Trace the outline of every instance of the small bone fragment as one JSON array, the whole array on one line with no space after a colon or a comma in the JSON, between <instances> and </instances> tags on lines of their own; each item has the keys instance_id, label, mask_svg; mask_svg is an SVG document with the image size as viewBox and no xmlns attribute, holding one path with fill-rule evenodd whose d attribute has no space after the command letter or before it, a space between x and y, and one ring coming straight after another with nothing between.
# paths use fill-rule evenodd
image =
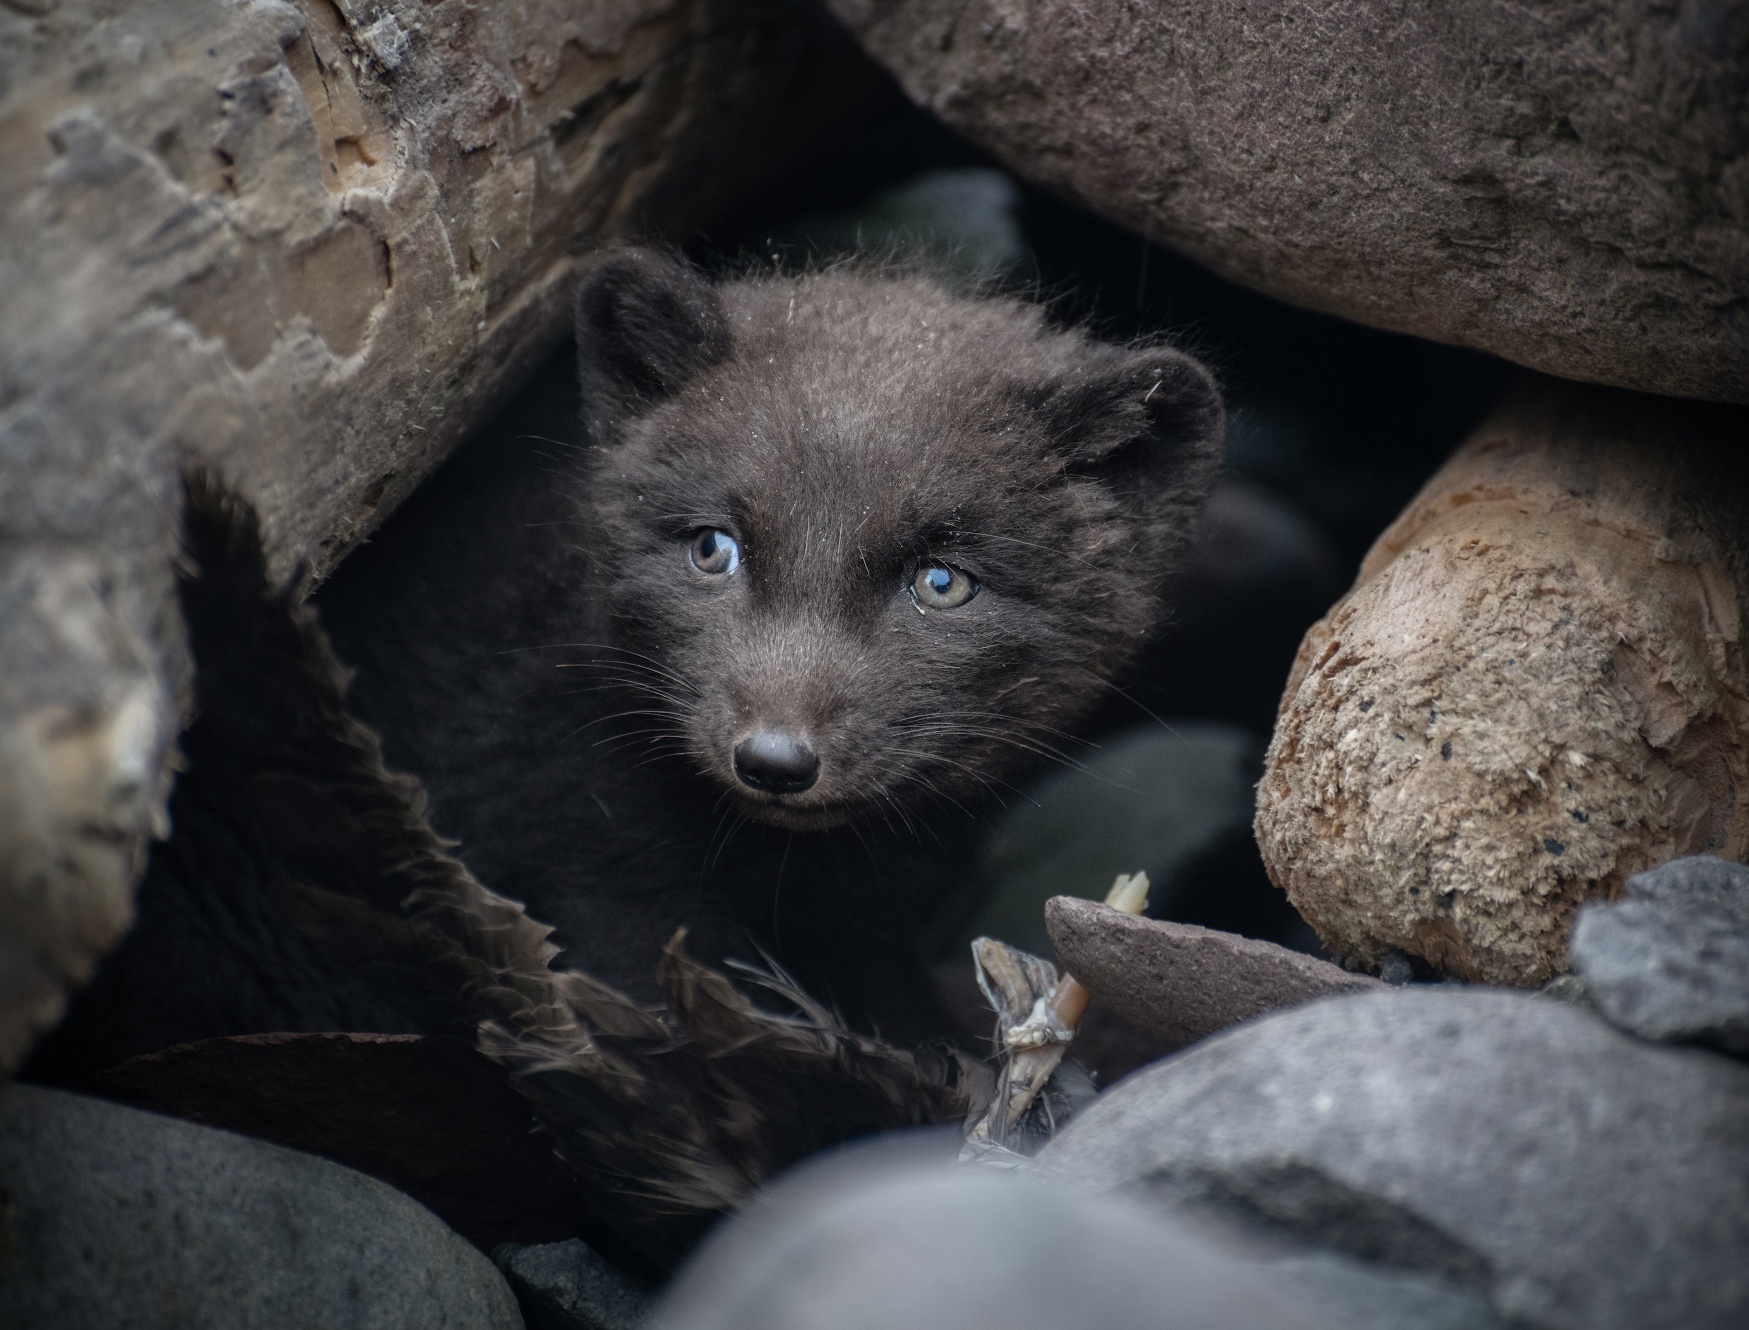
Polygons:
<instances>
[{"instance_id":1,"label":"small bone fragment","mask_svg":"<svg viewBox=\"0 0 1749 1330\"><path fill-rule=\"evenodd\" d=\"M1090 1000L1090 994L1071 974L1059 974L1054 964L987 937L980 937L971 944L980 986L997 1015L998 1042L1005 1063L993 1102L967 1129L968 1146L974 1150L1003 1145L1060 1065ZM1105 903L1131 915L1146 910L1149 882L1145 872L1117 875Z\"/></svg>"}]
</instances>

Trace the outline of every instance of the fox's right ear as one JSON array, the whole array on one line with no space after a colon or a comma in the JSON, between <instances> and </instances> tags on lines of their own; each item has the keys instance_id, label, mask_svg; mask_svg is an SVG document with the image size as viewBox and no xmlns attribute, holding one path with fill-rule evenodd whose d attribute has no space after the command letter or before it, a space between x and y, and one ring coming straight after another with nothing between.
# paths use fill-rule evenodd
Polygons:
<instances>
[{"instance_id":1,"label":"fox's right ear","mask_svg":"<svg viewBox=\"0 0 1749 1330\"><path fill-rule=\"evenodd\" d=\"M623 247L610 252L583 284L577 296L575 324L583 415L596 441L610 439L624 422L672 397L696 375L727 357L730 340L727 320L717 290L699 273L680 259L643 249Z\"/></svg>"}]
</instances>

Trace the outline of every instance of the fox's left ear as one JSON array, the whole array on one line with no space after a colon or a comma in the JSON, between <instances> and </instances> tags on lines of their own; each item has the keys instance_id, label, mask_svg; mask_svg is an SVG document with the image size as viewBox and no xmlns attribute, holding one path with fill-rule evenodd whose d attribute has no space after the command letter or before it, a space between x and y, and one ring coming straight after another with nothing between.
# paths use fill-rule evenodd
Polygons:
<instances>
[{"instance_id":1,"label":"fox's left ear","mask_svg":"<svg viewBox=\"0 0 1749 1330\"><path fill-rule=\"evenodd\" d=\"M575 308L576 341L584 416L597 443L613 439L625 421L668 401L700 373L728 356L730 341L727 319L717 292L702 274L674 255L624 245L608 251L579 290Z\"/></svg>"},{"instance_id":2,"label":"fox's left ear","mask_svg":"<svg viewBox=\"0 0 1749 1330\"><path fill-rule=\"evenodd\" d=\"M1046 384L1030 389L1030 405L1069 471L1098 477L1146 510L1165 505L1188 509L1200 501L1217 472L1225 442L1226 416L1220 390L1210 370L1190 356L1167 347L1139 349L1090 344L1077 364Z\"/></svg>"}]
</instances>

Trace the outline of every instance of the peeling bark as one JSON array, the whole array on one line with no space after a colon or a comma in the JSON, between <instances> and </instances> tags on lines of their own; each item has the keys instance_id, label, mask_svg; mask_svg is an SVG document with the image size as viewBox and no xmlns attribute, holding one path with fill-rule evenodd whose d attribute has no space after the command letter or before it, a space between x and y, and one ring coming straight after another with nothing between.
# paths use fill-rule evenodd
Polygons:
<instances>
[{"instance_id":1,"label":"peeling bark","mask_svg":"<svg viewBox=\"0 0 1749 1330\"><path fill-rule=\"evenodd\" d=\"M787 0L537 0L501 5L401 0L165 0L149 5L0 2L0 573L0 1068L11 1066L125 925L146 836L162 819L174 738L183 718L187 666L170 594L180 469L211 467L259 508L276 576L323 576L565 335L567 295L593 247L620 233L684 233L717 215L871 84L825 20Z\"/></svg>"}]
</instances>

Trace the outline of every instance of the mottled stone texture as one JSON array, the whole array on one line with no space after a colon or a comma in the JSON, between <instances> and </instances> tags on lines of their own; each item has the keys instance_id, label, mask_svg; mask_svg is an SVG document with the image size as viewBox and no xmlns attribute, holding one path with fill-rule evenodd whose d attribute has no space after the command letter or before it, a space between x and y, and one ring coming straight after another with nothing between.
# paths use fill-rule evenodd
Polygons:
<instances>
[{"instance_id":1,"label":"mottled stone texture","mask_svg":"<svg viewBox=\"0 0 1749 1330\"><path fill-rule=\"evenodd\" d=\"M1028 177L1269 294L1365 323L1491 351L1552 374L1670 394L1749 401L1749 6L1737 0L1650 5L1637 0L1577 0L1557 5L1468 0L1433 6L1393 0L830 0L832 7L917 98Z\"/></svg>"},{"instance_id":2,"label":"mottled stone texture","mask_svg":"<svg viewBox=\"0 0 1749 1330\"><path fill-rule=\"evenodd\" d=\"M780 162L798 134L819 133L860 85L843 40L787 0L536 0L518 5L184 0L128 6L72 1L0 5L0 586L0 1069L12 1064L127 921L142 844L161 813L187 663L170 597L178 466L200 463L221 471L261 512L276 574L331 568L566 331L566 297L591 247L613 234L701 225Z\"/></svg>"},{"instance_id":3,"label":"mottled stone texture","mask_svg":"<svg viewBox=\"0 0 1749 1330\"><path fill-rule=\"evenodd\" d=\"M1639 1330L1652 1326L1741 1327L1749 1311L1749 1068L1717 1055L1645 1044L1570 1006L1525 994L1420 985L1330 998L1236 1028L1142 1071L1100 1097L1036 1156L1038 1172L1092 1191L1117 1191L1170 1209L1209 1212L1274 1238L1333 1250L1379 1269L1419 1272L1483 1298L1506 1325L1554 1330ZM1453 1325L1432 1319L1373 1324Z\"/></svg>"},{"instance_id":4,"label":"mottled stone texture","mask_svg":"<svg viewBox=\"0 0 1749 1330\"><path fill-rule=\"evenodd\" d=\"M1627 880L1624 901L1585 907L1574 929L1570 949L1587 998L1607 1021L1643 1038L1667 1042L1700 1042L1749 1058L1749 866L1701 856L1670 863Z\"/></svg>"},{"instance_id":5,"label":"mottled stone texture","mask_svg":"<svg viewBox=\"0 0 1749 1330\"><path fill-rule=\"evenodd\" d=\"M1749 518L1745 412L1544 381L1512 400L1476 432L1373 546L1351 591L1308 631L1287 684L1257 797L1256 834L1269 873L1336 954L1374 969L1392 949L1423 957L1435 970L1472 981L1532 986L1567 968L1567 934L1583 901L1616 895L1628 875L1686 853L1749 856L1749 673L1743 649Z\"/></svg>"}]
</instances>

